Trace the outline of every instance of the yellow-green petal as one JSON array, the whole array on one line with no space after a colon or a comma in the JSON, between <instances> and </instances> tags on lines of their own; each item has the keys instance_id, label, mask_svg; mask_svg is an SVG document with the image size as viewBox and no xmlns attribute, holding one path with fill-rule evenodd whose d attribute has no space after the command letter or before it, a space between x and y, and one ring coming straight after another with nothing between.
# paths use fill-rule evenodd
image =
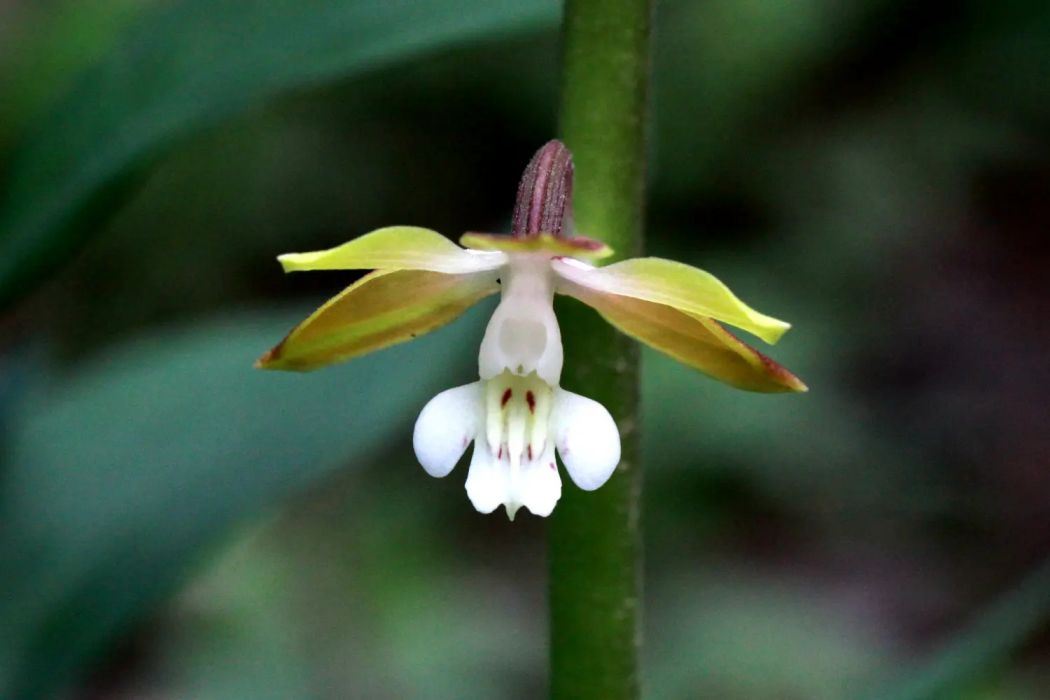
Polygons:
<instances>
[{"instance_id":1,"label":"yellow-green petal","mask_svg":"<svg viewBox=\"0 0 1050 700\"><path fill-rule=\"evenodd\" d=\"M305 371L340 362L411 339L445 325L481 299L497 291L498 286L492 273L481 273L452 275L429 271L409 270L394 271L380 270L367 275L327 302L290 332L287 337L257 361L256 368Z\"/></svg>"},{"instance_id":2,"label":"yellow-green petal","mask_svg":"<svg viewBox=\"0 0 1050 700\"><path fill-rule=\"evenodd\" d=\"M593 268L569 261L554 260L553 265L556 272L565 279L596 291L638 299L671 307L687 314L715 319L750 332L773 345L790 328L790 324L757 312L735 296L726 285L709 273L679 262L649 257L625 260L605 267Z\"/></svg>"},{"instance_id":3,"label":"yellow-green petal","mask_svg":"<svg viewBox=\"0 0 1050 700\"><path fill-rule=\"evenodd\" d=\"M571 257L596 260L605 258L613 254L613 250L602 241L580 236L569 238L560 238L544 232L532 236L522 237L485 233L469 232L460 237L460 244L467 248L479 251L500 251L506 253L544 253L554 257Z\"/></svg>"},{"instance_id":4,"label":"yellow-green petal","mask_svg":"<svg viewBox=\"0 0 1050 700\"><path fill-rule=\"evenodd\" d=\"M435 231L423 228L407 226L394 226L376 230L329 250L280 255L278 259L286 272L316 270L358 269L421 270L451 274L462 274L496 269L506 261L502 254L467 251Z\"/></svg>"},{"instance_id":5,"label":"yellow-green petal","mask_svg":"<svg viewBox=\"0 0 1050 700\"><path fill-rule=\"evenodd\" d=\"M730 333L715 320L691 315L671 307L627 296L611 295L568 282L561 291L580 300L595 309L611 324L624 333L684 363L728 384L745 390L770 393L807 391L806 385L788 370Z\"/></svg>"}]
</instances>

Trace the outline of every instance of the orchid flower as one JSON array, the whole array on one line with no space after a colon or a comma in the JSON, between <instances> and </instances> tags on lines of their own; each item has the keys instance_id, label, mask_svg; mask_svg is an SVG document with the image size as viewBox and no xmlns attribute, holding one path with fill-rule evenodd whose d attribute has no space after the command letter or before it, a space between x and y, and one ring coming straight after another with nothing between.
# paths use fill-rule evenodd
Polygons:
<instances>
[{"instance_id":1,"label":"orchid flower","mask_svg":"<svg viewBox=\"0 0 1050 700\"><path fill-rule=\"evenodd\" d=\"M711 274L681 263L653 257L630 259L605 266L592 264L613 253L602 241L574 235L571 218L572 158L566 146L553 140L536 152L520 183L511 236L467 232L460 238L461 248L434 230L407 226L384 227L329 250L278 256L285 271L361 269L373 270L319 308L255 363L265 369L312 370L412 339L448 323L478 301L499 291L502 297L487 326L479 351L479 380L441 392L425 405L415 425L412 446L425 471L436 478L448 475L473 441L475 445L466 480L467 495L478 512L490 513L503 504L511 520L522 505L538 516L549 516L562 493L555 452L573 481L583 490L595 490L608 480L620 461L620 435L611 414L597 402L560 387L563 353L560 329L552 307L555 293L572 296L593 308L620 331L704 373L742 389L761 392L799 392L807 389L796 376L725 330L722 323L746 330L772 345L790 325L752 310Z\"/></svg>"}]
</instances>

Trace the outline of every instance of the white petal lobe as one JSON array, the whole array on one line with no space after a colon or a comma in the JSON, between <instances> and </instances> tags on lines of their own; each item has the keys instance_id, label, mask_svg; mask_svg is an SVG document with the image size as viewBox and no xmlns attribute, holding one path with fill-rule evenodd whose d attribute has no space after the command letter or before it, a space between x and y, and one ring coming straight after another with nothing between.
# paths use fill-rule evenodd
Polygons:
<instances>
[{"instance_id":1,"label":"white petal lobe","mask_svg":"<svg viewBox=\"0 0 1050 700\"><path fill-rule=\"evenodd\" d=\"M561 480L556 467L553 448L549 447L540 458L524 466L520 474L516 500L526 507L530 512L537 516L546 517L550 515L561 496Z\"/></svg>"},{"instance_id":2,"label":"white petal lobe","mask_svg":"<svg viewBox=\"0 0 1050 700\"><path fill-rule=\"evenodd\" d=\"M428 474L435 477L444 477L452 470L470 443L477 435L483 416L483 388L481 382L476 382L443 391L428 402L421 412L416 422L413 435L413 447L418 460Z\"/></svg>"},{"instance_id":3,"label":"white petal lobe","mask_svg":"<svg viewBox=\"0 0 1050 700\"><path fill-rule=\"evenodd\" d=\"M607 410L596 401L559 388L555 393L552 417L554 437L558 452L571 478L583 490L595 490L607 481L619 463L621 453L619 433L616 424Z\"/></svg>"},{"instance_id":4,"label":"white petal lobe","mask_svg":"<svg viewBox=\"0 0 1050 700\"><path fill-rule=\"evenodd\" d=\"M468 497L477 511L486 514L492 512L507 500L509 492L509 471L504 463L495 458L483 444L476 444L474 450L465 485Z\"/></svg>"}]
</instances>

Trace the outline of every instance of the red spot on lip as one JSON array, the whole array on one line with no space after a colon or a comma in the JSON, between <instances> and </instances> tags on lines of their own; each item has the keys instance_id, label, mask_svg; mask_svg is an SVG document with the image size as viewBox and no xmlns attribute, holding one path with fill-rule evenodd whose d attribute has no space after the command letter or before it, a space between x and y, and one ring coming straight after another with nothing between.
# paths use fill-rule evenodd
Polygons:
<instances>
[{"instance_id":1,"label":"red spot on lip","mask_svg":"<svg viewBox=\"0 0 1050 700\"><path fill-rule=\"evenodd\" d=\"M535 397L532 391L530 389L526 394L526 399L530 413L534 413L536 404Z\"/></svg>"},{"instance_id":2,"label":"red spot on lip","mask_svg":"<svg viewBox=\"0 0 1050 700\"><path fill-rule=\"evenodd\" d=\"M533 458L533 452L531 444L527 446L527 457L530 462Z\"/></svg>"},{"instance_id":3,"label":"red spot on lip","mask_svg":"<svg viewBox=\"0 0 1050 700\"><path fill-rule=\"evenodd\" d=\"M501 399L501 408L506 406L506 405L512 396L512 390L508 387L503 393Z\"/></svg>"},{"instance_id":4,"label":"red spot on lip","mask_svg":"<svg viewBox=\"0 0 1050 700\"><path fill-rule=\"evenodd\" d=\"M554 462L550 462L549 465L550 469L554 471L556 471L556 467Z\"/></svg>"},{"instance_id":5,"label":"red spot on lip","mask_svg":"<svg viewBox=\"0 0 1050 700\"><path fill-rule=\"evenodd\" d=\"M502 459L503 449L501 445L498 451L497 457L497 461L498 460Z\"/></svg>"}]
</instances>

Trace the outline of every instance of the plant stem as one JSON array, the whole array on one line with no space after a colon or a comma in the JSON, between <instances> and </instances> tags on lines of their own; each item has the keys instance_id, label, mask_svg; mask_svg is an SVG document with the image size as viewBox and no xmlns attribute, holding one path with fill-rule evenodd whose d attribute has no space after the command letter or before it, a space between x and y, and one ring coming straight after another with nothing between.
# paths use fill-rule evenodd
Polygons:
<instances>
[{"instance_id":1,"label":"plant stem","mask_svg":"<svg viewBox=\"0 0 1050 700\"><path fill-rule=\"evenodd\" d=\"M568 483L550 522L551 696L556 699L624 699L637 697L641 573L639 512L640 474L638 459L638 348L592 311L567 302L558 310L566 336L565 385L606 405L618 423L622 442L622 460L612 479L598 491L586 494ZM576 228L582 234L600 238L615 249L618 257L631 257L641 252L651 0L567 0L564 13L561 136L574 155L576 174L573 199Z\"/></svg>"}]
</instances>

